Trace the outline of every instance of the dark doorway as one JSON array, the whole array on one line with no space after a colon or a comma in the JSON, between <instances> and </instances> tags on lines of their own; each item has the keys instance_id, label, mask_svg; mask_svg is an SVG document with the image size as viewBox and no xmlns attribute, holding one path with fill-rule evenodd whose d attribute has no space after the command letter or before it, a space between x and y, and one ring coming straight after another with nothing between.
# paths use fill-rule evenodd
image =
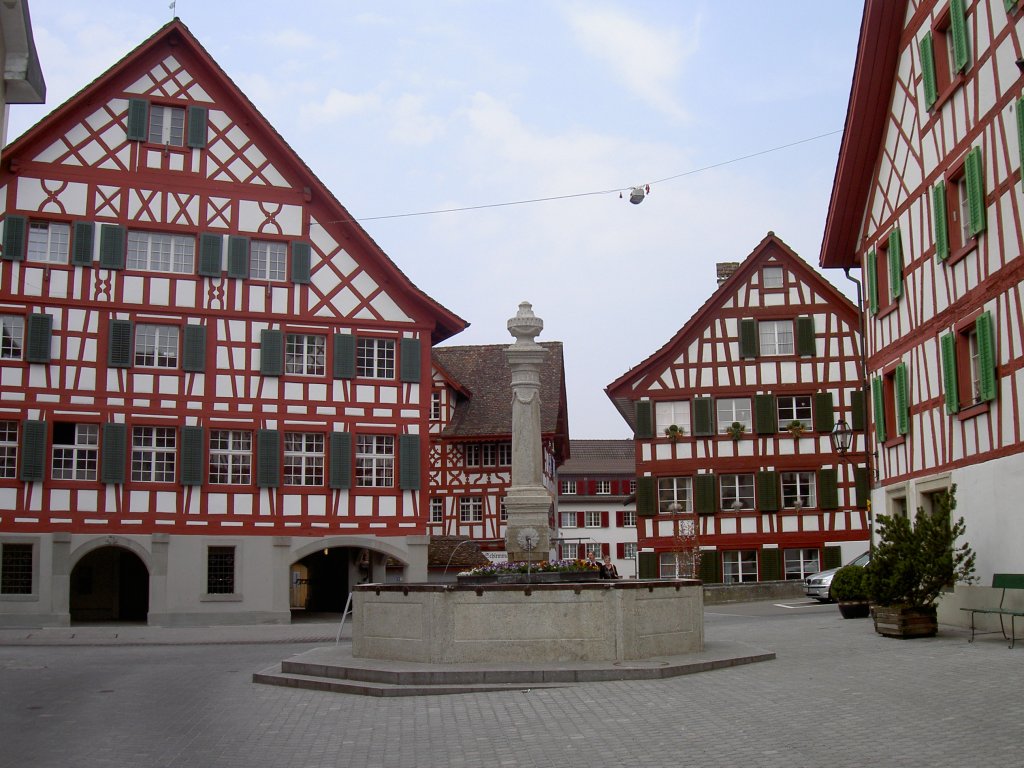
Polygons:
<instances>
[{"instance_id":1,"label":"dark doorway","mask_svg":"<svg viewBox=\"0 0 1024 768\"><path fill-rule=\"evenodd\" d=\"M349 591L349 565L353 549L339 547L319 550L303 558L292 566L290 576L292 599L291 604L293 616L301 618L304 614L340 613L344 610Z\"/></svg>"},{"instance_id":2,"label":"dark doorway","mask_svg":"<svg viewBox=\"0 0 1024 768\"><path fill-rule=\"evenodd\" d=\"M148 615L149 575L145 565L139 557L130 551L119 547L106 546L89 553L76 564L71 573L69 603L70 617L73 622L102 622L106 621L145 622Z\"/></svg>"}]
</instances>

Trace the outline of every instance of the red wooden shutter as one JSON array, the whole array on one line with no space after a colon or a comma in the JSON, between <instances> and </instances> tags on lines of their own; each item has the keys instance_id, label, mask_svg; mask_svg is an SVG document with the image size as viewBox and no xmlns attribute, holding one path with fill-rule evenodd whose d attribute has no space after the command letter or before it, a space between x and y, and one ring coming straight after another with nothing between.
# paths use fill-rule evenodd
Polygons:
<instances>
[{"instance_id":1,"label":"red wooden shutter","mask_svg":"<svg viewBox=\"0 0 1024 768\"><path fill-rule=\"evenodd\" d=\"M616 557L620 559L625 559L625 544L621 542L616 544Z\"/></svg>"},{"instance_id":2,"label":"red wooden shutter","mask_svg":"<svg viewBox=\"0 0 1024 768\"><path fill-rule=\"evenodd\" d=\"M576 512L577 518L576 525L581 528L585 526L585 512Z\"/></svg>"},{"instance_id":3,"label":"red wooden shutter","mask_svg":"<svg viewBox=\"0 0 1024 768\"><path fill-rule=\"evenodd\" d=\"M608 557L610 553L610 543L602 543L601 545L602 557Z\"/></svg>"},{"instance_id":4,"label":"red wooden shutter","mask_svg":"<svg viewBox=\"0 0 1024 768\"><path fill-rule=\"evenodd\" d=\"M609 527L609 513L606 511L601 513L601 527L605 528Z\"/></svg>"},{"instance_id":5,"label":"red wooden shutter","mask_svg":"<svg viewBox=\"0 0 1024 768\"><path fill-rule=\"evenodd\" d=\"M624 512L620 511L616 511L616 527L624 527Z\"/></svg>"}]
</instances>

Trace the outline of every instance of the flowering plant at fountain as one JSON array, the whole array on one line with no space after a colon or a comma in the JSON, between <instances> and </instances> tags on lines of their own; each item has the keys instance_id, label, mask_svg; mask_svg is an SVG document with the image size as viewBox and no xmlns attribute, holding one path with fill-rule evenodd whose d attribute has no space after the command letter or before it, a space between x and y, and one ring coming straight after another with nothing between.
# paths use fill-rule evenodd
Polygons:
<instances>
[{"instance_id":1,"label":"flowering plant at fountain","mask_svg":"<svg viewBox=\"0 0 1024 768\"><path fill-rule=\"evenodd\" d=\"M542 561L535 563L528 563L524 561L496 562L481 566L459 573L460 576L496 576L508 574L545 573L555 573L592 572L600 570L598 566L585 560L575 559Z\"/></svg>"}]
</instances>

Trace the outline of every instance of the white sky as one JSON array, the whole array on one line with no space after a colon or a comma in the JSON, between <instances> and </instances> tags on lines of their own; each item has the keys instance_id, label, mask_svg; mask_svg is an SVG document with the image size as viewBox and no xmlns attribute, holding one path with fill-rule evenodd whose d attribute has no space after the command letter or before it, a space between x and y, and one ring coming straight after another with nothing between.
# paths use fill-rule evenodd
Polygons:
<instances>
[{"instance_id":1,"label":"white sky","mask_svg":"<svg viewBox=\"0 0 1024 768\"><path fill-rule=\"evenodd\" d=\"M632 434L603 392L606 386L665 343L715 290L715 263L743 260L770 230L816 267L850 87L863 0L596 0L402 0L363 2L332 0L178 0L177 14L220 65L413 282L472 326L445 344L512 343L505 322L526 299L546 324L539 340L564 342L571 438L627 438ZM169 0L28 0L48 92L47 105L12 107L8 138L15 138L170 20ZM406 214L558 196L569 199L420 216ZM613 194L586 194L651 183L650 196L638 206ZM831 135L733 163L719 164L825 134ZM835 270L826 277L849 296L851 285Z\"/></svg>"}]
</instances>

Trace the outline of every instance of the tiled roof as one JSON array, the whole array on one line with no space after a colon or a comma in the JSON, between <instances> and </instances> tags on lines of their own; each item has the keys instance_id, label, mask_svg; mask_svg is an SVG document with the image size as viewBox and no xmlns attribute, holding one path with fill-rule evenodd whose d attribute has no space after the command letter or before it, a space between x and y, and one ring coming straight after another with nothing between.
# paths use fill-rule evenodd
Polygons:
<instances>
[{"instance_id":1,"label":"tiled roof","mask_svg":"<svg viewBox=\"0 0 1024 768\"><path fill-rule=\"evenodd\" d=\"M635 445L633 440L587 440L570 440L570 458L559 469L559 474L563 476L577 474L594 475L598 474L635 475Z\"/></svg>"},{"instance_id":2,"label":"tiled roof","mask_svg":"<svg viewBox=\"0 0 1024 768\"><path fill-rule=\"evenodd\" d=\"M478 542L459 536L432 536L428 546L428 567L436 567L441 568L448 567L461 570L487 564L489 560L483 555Z\"/></svg>"}]
</instances>

